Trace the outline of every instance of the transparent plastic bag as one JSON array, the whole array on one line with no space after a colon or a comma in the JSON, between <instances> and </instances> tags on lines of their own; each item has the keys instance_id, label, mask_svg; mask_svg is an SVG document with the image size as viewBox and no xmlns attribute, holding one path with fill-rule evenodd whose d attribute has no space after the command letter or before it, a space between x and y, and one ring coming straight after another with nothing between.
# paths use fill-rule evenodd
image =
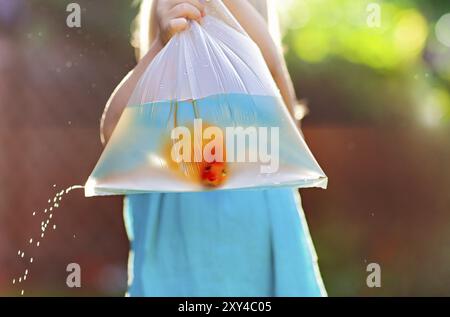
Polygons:
<instances>
[{"instance_id":1,"label":"transparent plastic bag","mask_svg":"<svg viewBox=\"0 0 450 317\"><path fill-rule=\"evenodd\" d=\"M159 192L182 192L231 189L262 188L281 186L310 187L327 187L327 178L311 153L289 114L259 48L249 37L220 0L207 1L206 15L201 24L192 21L188 29L175 35L154 59L140 79L109 141L85 186L85 196Z\"/></svg>"}]
</instances>

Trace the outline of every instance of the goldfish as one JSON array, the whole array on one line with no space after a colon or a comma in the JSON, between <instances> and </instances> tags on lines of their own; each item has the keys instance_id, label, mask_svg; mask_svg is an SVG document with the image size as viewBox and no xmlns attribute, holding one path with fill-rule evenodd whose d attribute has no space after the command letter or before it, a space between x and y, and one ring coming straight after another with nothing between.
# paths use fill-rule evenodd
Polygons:
<instances>
[{"instance_id":1,"label":"goldfish","mask_svg":"<svg viewBox=\"0 0 450 317\"><path fill-rule=\"evenodd\" d=\"M210 187L217 187L221 185L225 182L227 175L226 165L225 162L214 162L208 163L204 163L201 169L201 173L200 175L203 185Z\"/></svg>"},{"instance_id":2,"label":"goldfish","mask_svg":"<svg viewBox=\"0 0 450 317\"><path fill-rule=\"evenodd\" d=\"M203 142L203 131L207 128L212 126L206 123L202 125L200 120L200 126L186 127L189 131L188 135L175 142L171 139L165 143L163 150L165 154L168 167L174 171L179 175L191 181L197 182L206 187L219 187L226 182L228 174L224 141L222 134L216 141ZM205 147L207 147L206 151L212 155L212 161L208 162L203 155L205 151ZM178 156L178 161L174 160L174 151ZM179 160L179 156L183 157L186 153L186 159ZM176 143L182 147L174 149ZM218 159L216 159L216 152L218 155ZM197 138L201 136L201 141Z\"/></svg>"}]
</instances>

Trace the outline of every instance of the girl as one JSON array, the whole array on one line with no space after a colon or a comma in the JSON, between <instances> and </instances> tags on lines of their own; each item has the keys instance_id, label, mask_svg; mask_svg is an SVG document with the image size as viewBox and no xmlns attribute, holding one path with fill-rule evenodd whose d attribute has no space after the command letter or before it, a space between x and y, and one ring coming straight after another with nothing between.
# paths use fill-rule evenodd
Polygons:
<instances>
[{"instance_id":1,"label":"girl","mask_svg":"<svg viewBox=\"0 0 450 317\"><path fill-rule=\"evenodd\" d=\"M129 296L326 296L318 269L316 256L310 237L301 205L300 197L296 189L276 188L267 190L217 191L194 193L156 193L129 195L124 199L124 218L131 245L129 260ZM146 0L141 4L139 50L142 57L132 72L127 75L116 89L109 100L102 118L102 141L107 142L140 77L155 56L173 35L189 27L189 20L201 20L205 14L205 3L200 0ZM285 63L279 49L272 39L263 16L267 17L268 2L262 0L254 1L255 7L246 0L223 0L226 6L260 48L283 98L291 113L296 99Z\"/></svg>"}]
</instances>

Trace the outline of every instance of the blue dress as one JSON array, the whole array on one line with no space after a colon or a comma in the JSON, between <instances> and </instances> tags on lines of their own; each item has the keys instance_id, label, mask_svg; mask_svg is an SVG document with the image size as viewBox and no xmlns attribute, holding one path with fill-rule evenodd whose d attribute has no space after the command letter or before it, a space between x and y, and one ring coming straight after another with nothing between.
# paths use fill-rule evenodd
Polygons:
<instances>
[{"instance_id":1,"label":"blue dress","mask_svg":"<svg viewBox=\"0 0 450 317\"><path fill-rule=\"evenodd\" d=\"M301 205L300 196L296 190L288 188L275 188L266 190L218 191L194 193L159 193L127 195L124 202L124 214L126 227L130 242L128 296L179 296L183 297L196 296L326 296L317 264L317 260Z\"/></svg>"}]
</instances>

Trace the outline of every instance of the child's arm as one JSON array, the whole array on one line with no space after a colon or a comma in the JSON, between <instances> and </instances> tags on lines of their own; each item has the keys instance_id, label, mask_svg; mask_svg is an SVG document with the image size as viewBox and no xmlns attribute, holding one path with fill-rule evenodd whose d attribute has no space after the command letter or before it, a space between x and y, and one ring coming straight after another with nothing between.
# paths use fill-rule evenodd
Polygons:
<instances>
[{"instance_id":1,"label":"child's arm","mask_svg":"<svg viewBox=\"0 0 450 317\"><path fill-rule=\"evenodd\" d=\"M102 142L104 145L109 139L139 79L147 67L166 42L175 33L183 30L188 26L187 19L200 19L204 14L204 5L198 0L154 0L152 8L152 20L157 22L158 30L152 29L153 33L157 36L147 54L141 59L137 65L122 81L116 88L108 101L101 119L100 130ZM224 0L225 4L230 10L249 35L256 43L260 49L284 100L291 114L293 113L293 106L296 100L294 89L282 55L270 36L266 23L256 10L246 0Z\"/></svg>"},{"instance_id":2,"label":"child's arm","mask_svg":"<svg viewBox=\"0 0 450 317\"><path fill-rule=\"evenodd\" d=\"M238 0L222 0L248 34L259 47L275 81L279 89L284 101L287 106L290 113L293 114L293 108L296 102L296 96L290 76L287 70L286 63L280 50L274 42L269 32L268 27L264 19L248 1Z\"/></svg>"},{"instance_id":3,"label":"child's arm","mask_svg":"<svg viewBox=\"0 0 450 317\"><path fill-rule=\"evenodd\" d=\"M102 143L106 144L119 120L122 113L137 83L147 67L169 39L172 35L185 29L188 25L188 19L195 20L199 20L204 14L204 5L198 0L154 0L151 10L151 19L152 25L150 37L152 41L152 45L146 55L140 60L136 66L121 82L116 88L110 97L103 113L100 124L100 132Z\"/></svg>"},{"instance_id":4,"label":"child's arm","mask_svg":"<svg viewBox=\"0 0 450 317\"><path fill-rule=\"evenodd\" d=\"M101 140L103 144L106 144L119 120L124 108L125 108L137 83L147 67L162 48L161 42L155 39L149 51L138 63L133 70L126 75L115 89L109 99L106 105L100 121L100 130Z\"/></svg>"}]
</instances>

